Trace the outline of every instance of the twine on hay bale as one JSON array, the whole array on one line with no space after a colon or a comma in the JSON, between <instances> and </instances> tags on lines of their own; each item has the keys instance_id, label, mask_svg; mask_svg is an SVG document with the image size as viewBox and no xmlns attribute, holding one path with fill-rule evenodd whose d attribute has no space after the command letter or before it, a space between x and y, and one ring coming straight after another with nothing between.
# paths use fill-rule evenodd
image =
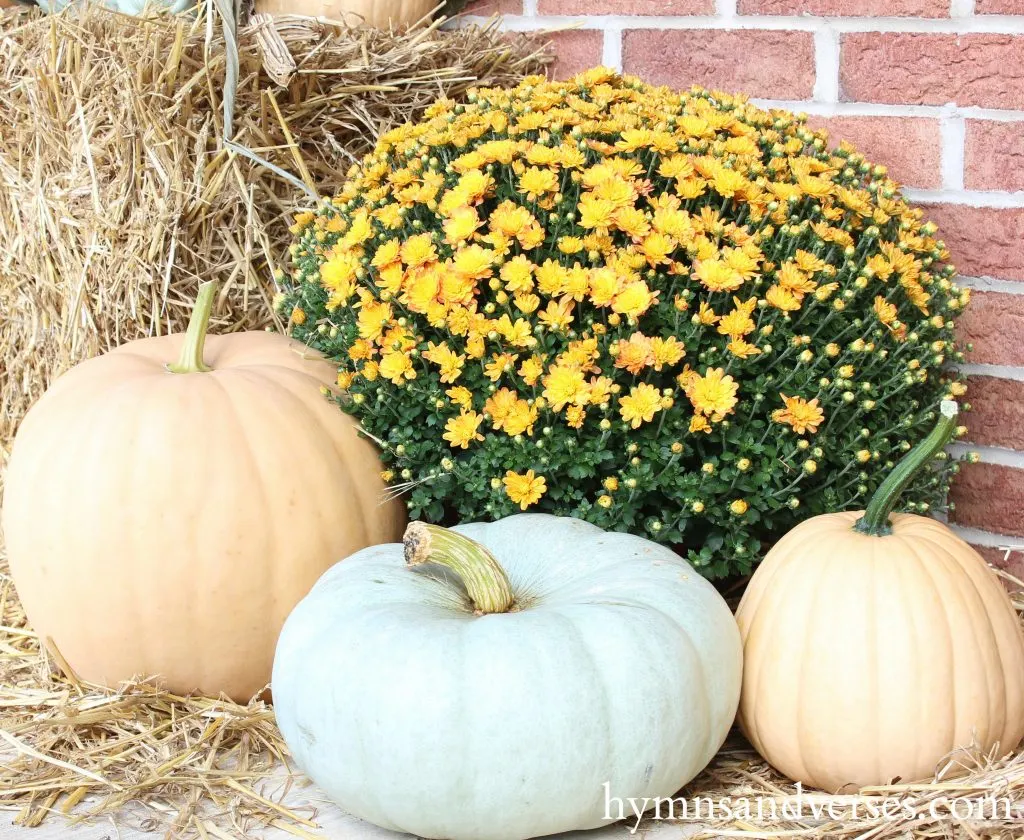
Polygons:
<instances>
[{"instance_id":1,"label":"twine on hay bale","mask_svg":"<svg viewBox=\"0 0 1024 840\"><path fill-rule=\"evenodd\" d=\"M26 9L0 11L0 313L0 356L5 360L0 450L8 448L18 421L56 375L77 362L130 339L184 329L198 281L217 278L221 289L215 317L216 330L260 329L272 324L273 271L287 253L290 210L307 198L295 185L296 179L321 196L336 191L350 165L370 149L381 132L417 116L438 96L458 97L472 86L511 84L544 68L551 58L543 42L501 32L498 23L443 32L438 22L399 32L348 28L303 17L255 18L238 32L240 71L235 98L233 140L279 169L275 172L224 145L222 110L225 52L220 34L206 47L207 27L203 17L155 15L142 19L90 6L52 16Z\"/></svg>"}]
</instances>

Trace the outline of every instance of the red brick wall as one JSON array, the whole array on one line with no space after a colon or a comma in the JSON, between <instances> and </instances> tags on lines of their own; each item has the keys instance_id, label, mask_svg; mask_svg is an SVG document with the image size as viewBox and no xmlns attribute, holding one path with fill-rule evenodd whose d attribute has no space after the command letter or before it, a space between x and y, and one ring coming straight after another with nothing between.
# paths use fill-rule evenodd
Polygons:
<instances>
[{"instance_id":1,"label":"red brick wall","mask_svg":"<svg viewBox=\"0 0 1024 840\"><path fill-rule=\"evenodd\" d=\"M1023 547L1011 557L1016 573L1024 575L1024 0L475 0L469 11L476 15L505 14L504 25L513 30L563 29L553 36L559 53L555 74L565 76L594 64L609 65L654 82L686 87L695 84L748 93L764 104L804 111L836 138L849 139L872 160L883 164L938 224L966 284L975 288L973 305L961 321L963 338L975 344L966 369L971 379L968 440L982 462L965 468L953 495L957 528L991 558L1003 556L998 546Z\"/></svg>"}]
</instances>

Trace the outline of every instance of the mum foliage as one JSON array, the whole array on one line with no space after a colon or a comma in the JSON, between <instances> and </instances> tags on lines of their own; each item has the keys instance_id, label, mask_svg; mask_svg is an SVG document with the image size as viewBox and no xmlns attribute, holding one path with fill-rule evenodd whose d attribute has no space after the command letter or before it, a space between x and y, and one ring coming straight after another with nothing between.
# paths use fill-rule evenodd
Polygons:
<instances>
[{"instance_id":1,"label":"mum foliage","mask_svg":"<svg viewBox=\"0 0 1024 840\"><path fill-rule=\"evenodd\" d=\"M742 98L695 88L683 94L598 68L561 83L531 77L515 88L475 90L466 104L438 101L420 123L391 130L357 169L341 195L296 219L295 272L279 302L296 335L339 362L340 403L382 447L386 480L405 498L412 516L436 522L497 518L525 508L576 516L606 528L632 531L683 548L709 577L749 570L767 544L808 515L861 506L900 455L933 426L939 399L963 394L963 385L941 365L962 356L953 345L953 318L967 302L933 225L905 203L884 171L845 146L833 152L799 115L758 109ZM905 507L921 512L943 504L954 464L940 460L906 494Z\"/></svg>"}]
</instances>

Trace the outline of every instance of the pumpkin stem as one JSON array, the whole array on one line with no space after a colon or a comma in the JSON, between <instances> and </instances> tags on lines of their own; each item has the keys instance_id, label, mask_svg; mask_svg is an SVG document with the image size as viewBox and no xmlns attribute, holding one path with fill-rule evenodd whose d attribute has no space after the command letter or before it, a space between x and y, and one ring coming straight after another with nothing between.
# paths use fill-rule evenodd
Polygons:
<instances>
[{"instance_id":1,"label":"pumpkin stem","mask_svg":"<svg viewBox=\"0 0 1024 840\"><path fill-rule=\"evenodd\" d=\"M904 457L883 482L872 497L863 516L855 522L854 529L861 533L874 536L884 536L892 533L889 518L901 494L909 483L950 441L955 431L958 408L956 401L943 400L940 405L940 416L933 431Z\"/></svg>"},{"instance_id":2,"label":"pumpkin stem","mask_svg":"<svg viewBox=\"0 0 1024 840\"><path fill-rule=\"evenodd\" d=\"M405 561L410 567L429 562L440 564L454 571L462 581L477 611L484 614L508 612L512 608L514 598L509 580L504 570L491 552L481 544L463 535L442 527L415 521L408 525L403 538Z\"/></svg>"},{"instance_id":3,"label":"pumpkin stem","mask_svg":"<svg viewBox=\"0 0 1024 840\"><path fill-rule=\"evenodd\" d=\"M216 290L216 281L211 280L200 284L197 296L190 318L178 362L166 365L168 371L180 374L202 372L208 372L213 369L204 363L203 352Z\"/></svg>"}]
</instances>

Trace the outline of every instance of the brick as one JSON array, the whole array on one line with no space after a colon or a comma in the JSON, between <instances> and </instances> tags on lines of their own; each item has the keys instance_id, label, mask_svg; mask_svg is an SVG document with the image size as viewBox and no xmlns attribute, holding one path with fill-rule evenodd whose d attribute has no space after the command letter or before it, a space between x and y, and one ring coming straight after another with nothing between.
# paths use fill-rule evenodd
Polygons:
<instances>
[{"instance_id":1,"label":"brick","mask_svg":"<svg viewBox=\"0 0 1024 840\"><path fill-rule=\"evenodd\" d=\"M496 14L509 15L523 15L523 0L470 0L464 9L463 14L489 17Z\"/></svg>"},{"instance_id":2,"label":"brick","mask_svg":"<svg viewBox=\"0 0 1024 840\"><path fill-rule=\"evenodd\" d=\"M709 15L714 13L714 0L539 0L538 10L541 15L597 15L606 14L660 16L677 15Z\"/></svg>"},{"instance_id":3,"label":"brick","mask_svg":"<svg viewBox=\"0 0 1024 840\"><path fill-rule=\"evenodd\" d=\"M948 0L739 0L737 11L741 14L834 16L851 17L862 16L948 18L950 8Z\"/></svg>"},{"instance_id":4,"label":"brick","mask_svg":"<svg viewBox=\"0 0 1024 840\"><path fill-rule=\"evenodd\" d=\"M841 39L840 76L841 97L843 101L854 101L942 105L952 101L960 105L1012 109L1024 109L1024 36L996 34L880 33L845 33Z\"/></svg>"},{"instance_id":5,"label":"brick","mask_svg":"<svg viewBox=\"0 0 1024 840\"><path fill-rule=\"evenodd\" d=\"M871 162L888 166L890 177L902 183L918 188L935 188L941 186L941 139L939 121L934 119L910 117L869 117L853 116L829 117L811 116L808 123L815 129L824 128L829 132L831 146L838 146L841 140L848 141Z\"/></svg>"},{"instance_id":6,"label":"brick","mask_svg":"<svg viewBox=\"0 0 1024 840\"><path fill-rule=\"evenodd\" d=\"M958 524L997 533L1024 537L1024 470L989 463L963 464L954 481L950 496L956 507L950 518Z\"/></svg>"},{"instance_id":7,"label":"brick","mask_svg":"<svg viewBox=\"0 0 1024 840\"><path fill-rule=\"evenodd\" d=\"M1004 122L980 120L968 120L966 124L965 165L965 187L969 189L1017 191L1024 190L1024 122Z\"/></svg>"},{"instance_id":8,"label":"brick","mask_svg":"<svg viewBox=\"0 0 1024 840\"><path fill-rule=\"evenodd\" d=\"M973 291L970 305L956 323L957 341L962 345L973 342L974 350L965 354L968 363L1024 366L1024 341L1020 341L1024 333L1024 295Z\"/></svg>"},{"instance_id":9,"label":"brick","mask_svg":"<svg viewBox=\"0 0 1024 840\"><path fill-rule=\"evenodd\" d=\"M553 78L565 79L592 67L600 65L603 52L603 33L598 30L566 30L547 34L547 38L554 46L556 61L549 71Z\"/></svg>"},{"instance_id":10,"label":"brick","mask_svg":"<svg viewBox=\"0 0 1024 840\"><path fill-rule=\"evenodd\" d=\"M625 72L637 75L652 84L688 88L694 84L735 93L744 93L757 97L784 99L802 99L811 97L815 76L813 35L809 32L752 30L630 30L623 33L623 64Z\"/></svg>"},{"instance_id":11,"label":"brick","mask_svg":"<svg viewBox=\"0 0 1024 840\"><path fill-rule=\"evenodd\" d=\"M1024 15L1024 0L976 0L975 10L975 14L993 14Z\"/></svg>"},{"instance_id":12,"label":"brick","mask_svg":"<svg viewBox=\"0 0 1024 840\"><path fill-rule=\"evenodd\" d=\"M968 429L966 441L974 444L1024 450L1024 382L996 377L984 376L970 376L968 384L967 400L973 408L962 416Z\"/></svg>"},{"instance_id":13,"label":"brick","mask_svg":"<svg viewBox=\"0 0 1024 840\"><path fill-rule=\"evenodd\" d=\"M933 220L939 227L938 237L945 241L951 252L952 261L961 274L969 276L986 276L1010 280L1024 280L1024 208L983 208L949 204L934 204L923 207L926 218Z\"/></svg>"}]
</instances>

